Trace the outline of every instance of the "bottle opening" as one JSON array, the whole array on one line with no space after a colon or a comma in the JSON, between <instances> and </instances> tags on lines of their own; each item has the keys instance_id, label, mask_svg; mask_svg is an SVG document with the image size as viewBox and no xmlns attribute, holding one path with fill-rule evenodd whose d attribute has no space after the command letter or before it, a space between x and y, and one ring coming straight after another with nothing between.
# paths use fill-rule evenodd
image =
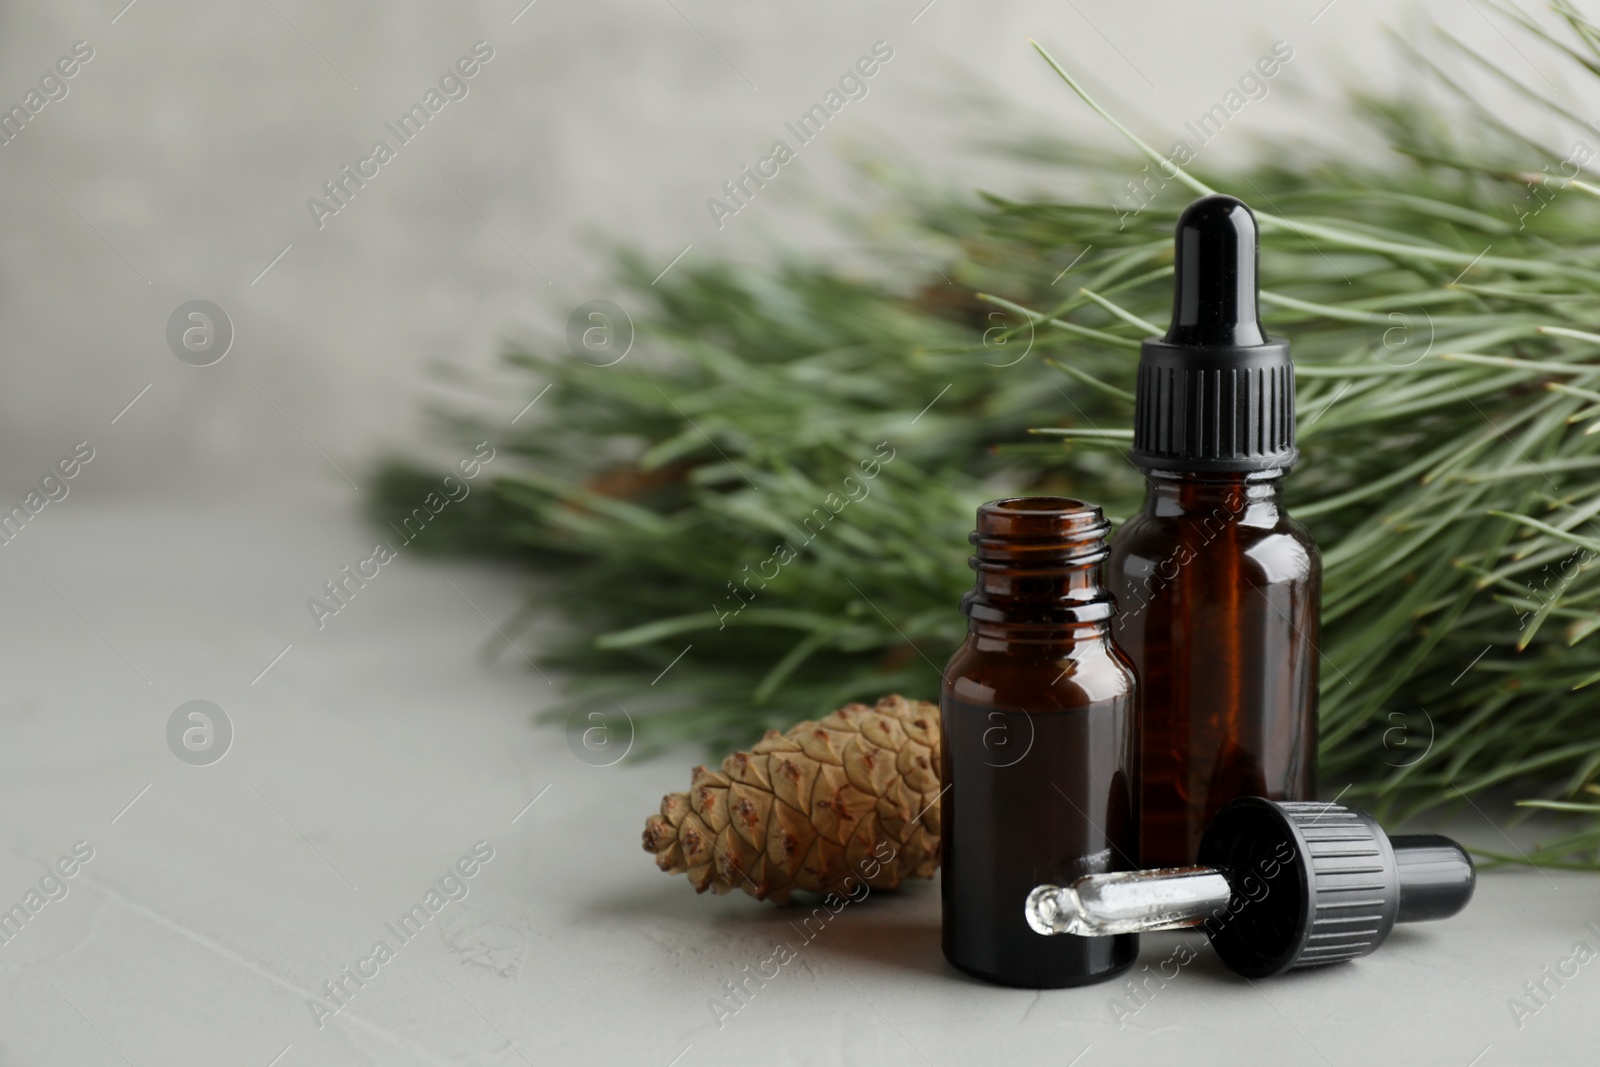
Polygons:
<instances>
[{"instance_id":1,"label":"bottle opening","mask_svg":"<svg viewBox=\"0 0 1600 1067\"><path fill-rule=\"evenodd\" d=\"M1043 496L1008 498L989 502L979 507L973 543L980 545L988 541L1056 541L1066 548L1086 542L1099 542L1109 532L1110 526L1099 507L1073 498Z\"/></svg>"},{"instance_id":2,"label":"bottle opening","mask_svg":"<svg viewBox=\"0 0 1600 1067\"><path fill-rule=\"evenodd\" d=\"M1093 506L1073 498L1049 496L1007 498L995 501L985 506L1013 513L1042 515L1085 510L1093 510Z\"/></svg>"}]
</instances>

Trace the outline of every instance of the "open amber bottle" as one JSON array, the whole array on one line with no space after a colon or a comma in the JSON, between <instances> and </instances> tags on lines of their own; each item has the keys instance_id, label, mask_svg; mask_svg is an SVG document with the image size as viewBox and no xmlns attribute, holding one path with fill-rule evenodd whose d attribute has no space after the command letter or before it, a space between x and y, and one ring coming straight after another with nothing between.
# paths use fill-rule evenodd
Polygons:
<instances>
[{"instance_id":1,"label":"open amber bottle","mask_svg":"<svg viewBox=\"0 0 1600 1067\"><path fill-rule=\"evenodd\" d=\"M1296 460L1293 368L1287 340L1266 335L1258 318L1256 220L1245 205L1230 196L1212 195L1194 201L1178 220L1175 248L1175 300L1169 332L1143 343L1136 391L1135 436L1130 458L1148 478L1144 507L1118 530L1107 566L1107 581L1117 600L1116 638L1137 669L1140 686L1142 864L1148 868L1193 865L1207 823L1228 802L1247 795L1282 801L1311 801L1315 788L1320 558L1314 541L1283 507L1282 480Z\"/></svg>"},{"instance_id":2,"label":"open amber bottle","mask_svg":"<svg viewBox=\"0 0 1600 1067\"><path fill-rule=\"evenodd\" d=\"M943 734L942 881L944 954L955 967L988 981L1032 988L1071 986L1102 980L1130 967L1137 954L1137 935L1040 939L1029 927L1022 908L1035 885L1067 883L1089 874L1137 869L1135 678L1128 661L1112 640L1110 625L1115 606L1099 578L1109 526L1098 507L1063 498L1012 498L982 505L973 535L975 586L961 601L970 634L946 667L941 698Z\"/></svg>"}]
</instances>

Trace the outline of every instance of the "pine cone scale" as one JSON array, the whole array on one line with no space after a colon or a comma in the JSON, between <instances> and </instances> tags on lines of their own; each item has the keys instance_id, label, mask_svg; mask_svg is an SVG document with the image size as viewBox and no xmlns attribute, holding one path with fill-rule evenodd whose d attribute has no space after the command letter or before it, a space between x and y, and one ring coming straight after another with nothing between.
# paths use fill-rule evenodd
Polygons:
<instances>
[{"instance_id":1,"label":"pine cone scale","mask_svg":"<svg viewBox=\"0 0 1600 1067\"><path fill-rule=\"evenodd\" d=\"M737 887L758 898L786 902L793 890L846 894L861 880L878 889L891 889L910 877L930 877L938 864L939 794L937 768L940 739L936 707L892 695L871 706L851 703L817 722L803 722L784 734L770 729L750 751L730 754L719 772L696 766L688 792L663 796L660 812L647 820L642 843L663 871L686 874L697 892L725 893Z\"/></svg>"}]
</instances>

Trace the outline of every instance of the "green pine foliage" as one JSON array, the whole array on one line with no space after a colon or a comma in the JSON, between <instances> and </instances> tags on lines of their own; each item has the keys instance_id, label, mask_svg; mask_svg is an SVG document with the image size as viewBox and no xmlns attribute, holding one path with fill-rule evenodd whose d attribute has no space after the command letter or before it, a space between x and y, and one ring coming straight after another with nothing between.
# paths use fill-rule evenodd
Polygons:
<instances>
[{"instance_id":1,"label":"green pine foliage","mask_svg":"<svg viewBox=\"0 0 1600 1067\"><path fill-rule=\"evenodd\" d=\"M854 232L878 274L794 257L769 267L686 260L662 279L623 253L617 283L638 334L628 358L608 367L577 359L561 341L508 354L507 367L519 395L550 391L516 427L458 407L442 416L446 437L492 441L512 458L492 467L493 483L439 517L418 547L514 556L537 575L527 617L560 619L541 640L541 666L562 669L574 700L604 694L628 710L640 732L639 752L690 738L718 753L848 701L893 692L934 699L940 667L965 633L956 603L971 581L966 537L979 502L1013 492L1060 493L1100 502L1117 521L1139 506L1143 479L1125 459L1138 340L1163 331L1171 298L1171 234L1177 213L1195 194L1224 190L1254 205L1262 225L1263 312L1271 331L1294 340L1302 462L1288 482L1290 504L1324 549L1321 781L1397 816L1509 790L1528 805L1572 813L1572 830L1531 856L1546 866L1600 867L1600 580L1600 186L1571 178L1573 153L1600 142L1600 133L1550 102L1573 140L1553 151L1482 111L1466 122L1419 105L1357 99L1351 112L1398 151L1393 165L1371 166L1324 154L1314 166L1271 162L1240 171L1178 170L1128 132L1137 157L1114 159L1043 141L1025 150L1061 169L1061 186L1102 188L1112 195L1069 200L961 196L925 189L879 166L872 176L899 207L894 229L865 217ZM391 460L372 505L379 519L406 513L438 480L425 464ZM1578 77L1600 79L1600 31L1559 2L1567 33L1545 38Z\"/></svg>"}]
</instances>

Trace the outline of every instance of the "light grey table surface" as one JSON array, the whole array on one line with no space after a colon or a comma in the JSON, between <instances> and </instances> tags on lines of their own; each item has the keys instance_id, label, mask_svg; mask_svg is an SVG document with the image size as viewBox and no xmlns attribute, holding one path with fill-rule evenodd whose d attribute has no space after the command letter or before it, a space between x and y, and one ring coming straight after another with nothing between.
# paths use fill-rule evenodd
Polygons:
<instances>
[{"instance_id":1,"label":"light grey table surface","mask_svg":"<svg viewBox=\"0 0 1600 1067\"><path fill-rule=\"evenodd\" d=\"M522 580L506 571L400 556L318 631L305 602L345 565L366 557L374 536L350 516L267 509L231 512L107 504L75 497L52 507L0 552L4 685L0 695L0 908L22 905L58 859L84 841L93 852L0 947L0 1064L270 1065L357 1064L1072 1064L1594 1064L1600 1028L1600 964L1583 963L1600 944L1600 878L1523 870L1486 872L1473 905L1456 921L1399 930L1377 956L1335 969L1249 985L1229 975L1192 936L1148 936L1140 962L1155 969L1183 943L1199 955L1140 1005L1118 984L1043 993L991 988L956 975L940 958L936 883L849 905L807 944L791 924L804 915L737 896L697 898L683 879L660 875L639 847L639 830L664 790L684 787L693 752L598 768L575 757L560 726L532 721L555 694L494 631L518 603ZM215 702L235 729L227 756L205 767L180 762L166 741L172 711L195 698ZM390 928L473 848L491 854L407 942ZM337 1013L318 1018L310 1000L383 940L394 950ZM726 992L780 942L798 948L796 958L739 1003ZM1544 1002L1516 1019L1509 1001L1542 980ZM1466 822L1463 837L1505 846L1491 826ZM507 653L492 664L480 656L487 640Z\"/></svg>"}]
</instances>

